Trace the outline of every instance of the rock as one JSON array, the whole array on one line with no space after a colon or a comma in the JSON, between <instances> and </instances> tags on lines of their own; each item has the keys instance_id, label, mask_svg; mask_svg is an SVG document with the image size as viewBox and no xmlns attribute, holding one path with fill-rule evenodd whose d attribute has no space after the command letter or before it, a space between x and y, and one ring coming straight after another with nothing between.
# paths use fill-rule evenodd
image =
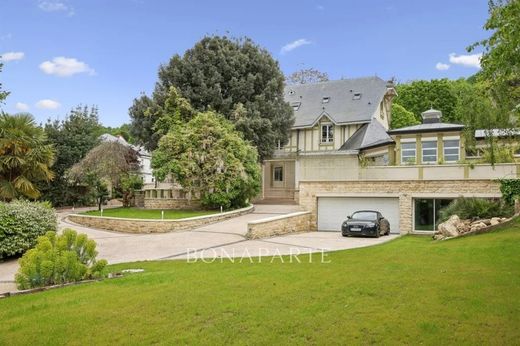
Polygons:
<instances>
[{"instance_id":1,"label":"rock","mask_svg":"<svg viewBox=\"0 0 520 346\"><path fill-rule=\"evenodd\" d=\"M490 224L491 225L498 225L501 221L501 219L496 217L492 218L491 217Z\"/></svg>"},{"instance_id":2,"label":"rock","mask_svg":"<svg viewBox=\"0 0 520 346\"><path fill-rule=\"evenodd\" d=\"M435 240L440 240L444 239L444 236L441 234L435 234L433 238Z\"/></svg>"},{"instance_id":3,"label":"rock","mask_svg":"<svg viewBox=\"0 0 520 346\"><path fill-rule=\"evenodd\" d=\"M483 219L479 220L480 222L485 224L486 225L491 225L491 220L489 219Z\"/></svg>"},{"instance_id":4,"label":"rock","mask_svg":"<svg viewBox=\"0 0 520 346\"><path fill-rule=\"evenodd\" d=\"M438 225L438 230L441 234L442 235L446 237L455 237L459 235L459 232L456 225L460 223L460 219L457 215L453 215L446 221Z\"/></svg>"}]
</instances>

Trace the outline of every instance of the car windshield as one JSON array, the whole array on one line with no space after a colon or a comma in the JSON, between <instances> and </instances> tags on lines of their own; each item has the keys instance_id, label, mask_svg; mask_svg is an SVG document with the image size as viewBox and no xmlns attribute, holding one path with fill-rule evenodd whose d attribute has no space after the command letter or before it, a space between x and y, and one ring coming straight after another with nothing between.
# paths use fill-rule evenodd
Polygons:
<instances>
[{"instance_id":1,"label":"car windshield","mask_svg":"<svg viewBox=\"0 0 520 346\"><path fill-rule=\"evenodd\" d=\"M355 212L352 216L353 219L365 220L369 220L373 221L377 220L377 214L376 212L366 211L362 211L360 212Z\"/></svg>"}]
</instances>

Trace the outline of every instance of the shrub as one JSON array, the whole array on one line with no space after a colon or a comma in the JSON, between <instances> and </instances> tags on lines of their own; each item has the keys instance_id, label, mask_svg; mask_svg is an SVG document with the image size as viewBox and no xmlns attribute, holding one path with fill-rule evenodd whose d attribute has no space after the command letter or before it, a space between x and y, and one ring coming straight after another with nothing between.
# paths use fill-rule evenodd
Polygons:
<instances>
[{"instance_id":1,"label":"shrub","mask_svg":"<svg viewBox=\"0 0 520 346\"><path fill-rule=\"evenodd\" d=\"M48 231L55 231L57 228L57 221L55 213L49 203L31 202L19 200L8 203L0 203L0 259L6 257L22 253L34 246L38 237L44 234Z\"/></svg>"},{"instance_id":2,"label":"shrub","mask_svg":"<svg viewBox=\"0 0 520 346\"><path fill-rule=\"evenodd\" d=\"M103 270L107 264L107 260L102 260L96 261L97 254L95 241L88 239L86 234L77 234L74 230L66 229L62 235L58 235L54 232L48 232L43 236L39 237L37 243L36 247L26 252L20 260L20 267L18 272L15 277L16 282L19 289L25 289L79 281L86 279L98 278L103 276Z\"/></svg>"},{"instance_id":3,"label":"shrub","mask_svg":"<svg viewBox=\"0 0 520 346\"><path fill-rule=\"evenodd\" d=\"M461 197L453 201L446 207L440 210L440 217L442 221L446 220L452 215L457 215L462 219L474 219L478 218L480 219L496 217L505 217L513 215L513 208L501 200L478 198L467 198Z\"/></svg>"}]
</instances>

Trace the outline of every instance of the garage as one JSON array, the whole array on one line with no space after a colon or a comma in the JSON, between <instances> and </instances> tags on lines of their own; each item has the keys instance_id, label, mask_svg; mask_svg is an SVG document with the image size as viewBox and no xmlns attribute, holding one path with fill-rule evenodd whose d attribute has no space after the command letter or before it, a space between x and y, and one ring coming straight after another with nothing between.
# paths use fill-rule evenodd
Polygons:
<instances>
[{"instance_id":1,"label":"garage","mask_svg":"<svg viewBox=\"0 0 520 346\"><path fill-rule=\"evenodd\" d=\"M395 197L318 197L318 231L341 231L341 225L343 221L347 219L347 216L358 210L375 210L380 212L390 222L391 233L399 233L399 199Z\"/></svg>"}]
</instances>

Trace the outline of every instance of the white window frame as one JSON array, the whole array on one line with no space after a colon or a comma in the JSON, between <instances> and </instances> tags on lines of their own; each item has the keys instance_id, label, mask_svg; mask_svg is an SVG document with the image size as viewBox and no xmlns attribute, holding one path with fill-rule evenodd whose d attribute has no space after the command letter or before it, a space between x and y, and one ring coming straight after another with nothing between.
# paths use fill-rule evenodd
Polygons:
<instances>
[{"instance_id":1,"label":"white window frame","mask_svg":"<svg viewBox=\"0 0 520 346\"><path fill-rule=\"evenodd\" d=\"M401 154L401 164L411 164L411 163L415 164L417 161L417 145L415 141L407 141L405 142L401 142L400 146ZM413 144L414 146L412 150L412 148L408 149L404 149L402 146L406 144ZM412 156L410 155L406 155L405 157L404 152L407 151L412 151L413 149L414 155ZM413 157L413 162L409 161L405 161L405 158L411 158Z\"/></svg>"},{"instance_id":2,"label":"white window frame","mask_svg":"<svg viewBox=\"0 0 520 346\"><path fill-rule=\"evenodd\" d=\"M444 138L443 141L443 153L444 161L447 163L455 163L459 161L460 159L460 138ZM446 149L457 149L457 160L447 160L446 157L449 156L453 156L456 154L446 154ZM446 146L446 141L457 141L458 145L456 147L454 146Z\"/></svg>"},{"instance_id":3,"label":"white window frame","mask_svg":"<svg viewBox=\"0 0 520 346\"><path fill-rule=\"evenodd\" d=\"M328 144L333 143L334 141L334 125L331 123L322 123L321 126L321 143ZM324 127L328 128L327 129L326 131L327 133L325 138L323 135L324 131Z\"/></svg>"},{"instance_id":4,"label":"white window frame","mask_svg":"<svg viewBox=\"0 0 520 346\"><path fill-rule=\"evenodd\" d=\"M425 139L427 140L422 140L421 144L421 160L423 164L436 164L438 160L438 146L437 139ZM431 161L425 161L424 158L426 156L431 157L434 155L425 155L425 150L434 150L435 152L435 160ZM424 143L433 143L436 145L432 148L424 148Z\"/></svg>"}]
</instances>

